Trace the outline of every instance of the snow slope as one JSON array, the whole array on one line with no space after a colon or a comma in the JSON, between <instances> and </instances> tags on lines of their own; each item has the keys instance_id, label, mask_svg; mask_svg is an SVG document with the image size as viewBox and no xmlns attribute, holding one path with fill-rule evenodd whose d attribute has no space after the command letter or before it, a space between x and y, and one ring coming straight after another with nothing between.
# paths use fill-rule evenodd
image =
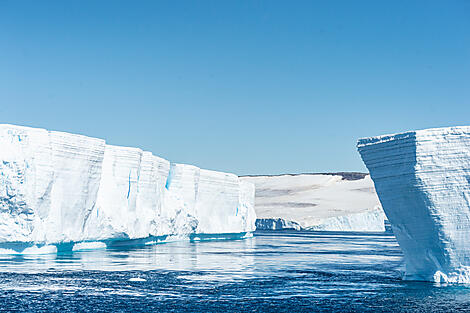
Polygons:
<instances>
[{"instance_id":1,"label":"snow slope","mask_svg":"<svg viewBox=\"0 0 470 313\"><path fill-rule=\"evenodd\" d=\"M242 233L251 232L255 230L254 195L253 186L240 181L238 177L232 174L203 170L191 165L173 164L148 152L135 148L106 145L104 140L84 136L33 128L9 125L0 125L0 243L23 242L46 244L101 240L136 239L154 236L230 233Z\"/></svg>"},{"instance_id":2,"label":"snow slope","mask_svg":"<svg viewBox=\"0 0 470 313\"><path fill-rule=\"evenodd\" d=\"M378 195L405 256L406 266L405 279L444 282L461 282L470 283L470 127L439 128L407 132L399 134L360 139L358 143L358 149L372 176Z\"/></svg>"},{"instance_id":3,"label":"snow slope","mask_svg":"<svg viewBox=\"0 0 470 313\"><path fill-rule=\"evenodd\" d=\"M256 185L255 209L258 217L257 224L257 229L289 229L355 231L384 231L384 216L374 189L372 181L368 175L357 173L340 173L336 174L312 174L265 176L250 176L240 177L244 181L250 182Z\"/></svg>"}]
</instances>

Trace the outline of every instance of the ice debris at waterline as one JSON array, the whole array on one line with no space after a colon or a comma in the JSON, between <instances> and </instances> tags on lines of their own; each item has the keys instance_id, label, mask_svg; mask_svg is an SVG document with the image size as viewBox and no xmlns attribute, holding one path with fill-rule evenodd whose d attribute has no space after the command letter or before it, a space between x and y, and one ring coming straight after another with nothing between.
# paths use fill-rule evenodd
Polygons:
<instances>
[{"instance_id":1,"label":"ice debris at waterline","mask_svg":"<svg viewBox=\"0 0 470 313\"><path fill-rule=\"evenodd\" d=\"M444 282L470 283L470 126L461 127L439 128L407 132L399 134L360 139L358 143L358 149L370 173L383 208L392 226L393 231L404 253L406 266L405 279Z\"/></svg>"},{"instance_id":2,"label":"ice debris at waterline","mask_svg":"<svg viewBox=\"0 0 470 313\"><path fill-rule=\"evenodd\" d=\"M107 145L104 140L85 136L41 129L9 125L0 125L0 243L28 243L53 244L70 242L124 240L168 236L189 236L193 234L215 234L220 233L243 234L255 231L254 190L253 184L241 181L236 175L200 169L192 165L172 164L166 160L136 148Z\"/></svg>"}]
</instances>

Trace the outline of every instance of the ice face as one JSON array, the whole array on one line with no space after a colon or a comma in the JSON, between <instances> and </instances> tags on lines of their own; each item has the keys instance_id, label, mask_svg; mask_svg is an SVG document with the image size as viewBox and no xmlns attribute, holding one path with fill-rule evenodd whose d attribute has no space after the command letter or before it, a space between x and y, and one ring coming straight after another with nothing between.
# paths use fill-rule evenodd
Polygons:
<instances>
[{"instance_id":1,"label":"ice face","mask_svg":"<svg viewBox=\"0 0 470 313\"><path fill-rule=\"evenodd\" d=\"M133 227L134 229L139 230L138 237L142 237L146 235L159 235L159 228L158 224L162 215L163 195L170 168L170 163L166 160L156 156L149 152L144 151L142 154L138 183L137 187L138 191L136 199L136 216L137 218Z\"/></svg>"},{"instance_id":2,"label":"ice face","mask_svg":"<svg viewBox=\"0 0 470 313\"><path fill-rule=\"evenodd\" d=\"M144 233L143 238L149 235L147 228L143 227L139 229L135 228L139 217L149 221L153 216L137 216L137 209L138 185L140 181L141 163L143 152L139 149L106 145L101 171L101 178L99 190L93 212L89 215L89 221L86 225L86 237L97 239L118 238L138 238L139 233Z\"/></svg>"},{"instance_id":3,"label":"ice face","mask_svg":"<svg viewBox=\"0 0 470 313\"><path fill-rule=\"evenodd\" d=\"M0 166L0 238L4 241L27 241L35 238L33 232L43 225L41 221L48 218L50 209L50 191L53 178L53 167L50 161L52 154L48 132L46 130L12 126L0 125L0 157L1 161ZM37 237L40 237L41 231L37 231Z\"/></svg>"},{"instance_id":4,"label":"ice face","mask_svg":"<svg viewBox=\"0 0 470 313\"><path fill-rule=\"evenodd\" d=\"M470 127L451 127L408 132L400 134L361 139L358 143L358 149L374 181L379 198L405 256L406 266L405 279L413 280L469 282L470 250Z\"/></svg>"},{"instance_id":5,"label":"ice face","mask_svg":"<svg viewBox=\"0 0 470 313\"><path fill-rule=\"evenodd\" d=\"M83 136L23 127L0 125L0 158L2 162L0 166L0 204L1 217L0 237L2 241L35 241L56 242L66 240L79 240L81 236L81 228L94 205L99 186L101 166L105 144L103 140Z\"/></svg>"},{"instance_id":6,"label":"ice face","mask_svg":"<svg viewBox=\"0 0 470 313\"><path fill-rule=\"evenodd\" d=\"M53 168L53 175L50 187L50 195L49 214L44 224L48 234L52 237L45 237L46 241L52 242L68 240L80 240L82 236L82 228L87 218L94 207L100 184L101 172L105 144L103 140L78 135L56 132L49 132L51 151L51 164Z\"/></svg>"},{"instance_id":7,"label":"ice face","mask_svg":"<svg viewBox=\"0 0 470 313\"><path fill-rule=\"evenodd\" d=\"M369 210L362 212L350 214L341 215L322 219L319 223L308 228L308 230L325 231L365 231L378 232L385 231L385 222L384 224L385 217L384 213L381 209L377 208L375 209Z\"/></svg>"},{"instance_id":8,"label":"ice face","mask_svg":"<svg viewBox=\"0 0 470 313\"><path fill-rule=\"evenodd\" d=\"M148 152L135 148L106 145L104 140L78 135L10 125L0 125L0 243L15 242L55 243L100 240L145 238L150 236L183 235L198 233L241 233L253 231L256 217L253 210L254 196L253 186L240 183L238 177L232 174L203 170L191 165L173 164Z\"/></svg>"},{"instance_id":9,"label":"ice face","mask_svg":"<svg viewBox=\"0 0 470 313\"><path fill-rule=\"evenodd\" d=\"M240 220L237 218L239 199L238 200L239 187L238 177L232 174L223 173L205 170L200 170L199 185L196 206L196 215L199 221L197 233L221 233L225 227L226 232L230 233L234 229L241 228Z\"/></svg>"},{"instance_id":10,"label":"ice face","mask_svg":"<svg viewBox=\"0 0 470 313\"><path fill-rule=\"evenodd\" d=\"M196 208L196 202L199 186L200 170L197 166L182 164L171 164L170 174L166 183L166 188L173 194L177 197L181 199L186 205L187 209L187 213L193 216L196 216L195 210Z\"/></svg>"},{"instance_id":11,"label":"ice face","mask_svg":"<svg viewBox=\"0 0 470 313\"><path fill-rule=\"evenodd\" d=\"M238 209L239 211L239 215L242 220L242 227L248 231L254 231L256 228L255 224L256 220L255 203L255 185L252 183L240 180L239 205Z\"/></svg>"},{"instance_id":12,"label":"ice face","mask_svg":"<svg viewBox=\"0 0 470 313\"><path fill-rule=\"evenodd\" d=\"M240 229L250 232L255 230L254 225L256 218L254 211L254 185L240 182L239 178L233 174L200 169L194 166L182 164L172 164L166 186L168 195L165 199L165 207L167 212L173 212L174 220L178 215L181 220L188 220L183 222L184 228L195 227L194 232L201 234L230 233L238 233Z\"/></svg>"}]
</instances>

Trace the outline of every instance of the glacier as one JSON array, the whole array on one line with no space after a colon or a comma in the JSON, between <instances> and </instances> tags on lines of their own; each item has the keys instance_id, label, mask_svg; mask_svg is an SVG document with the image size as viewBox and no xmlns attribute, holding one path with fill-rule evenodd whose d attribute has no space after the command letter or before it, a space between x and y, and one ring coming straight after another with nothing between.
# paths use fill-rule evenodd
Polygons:
<instances>
[{"instance_id":1,"label":"glacier","mask_svg":"<svg viewBox=\"0 0 470 313\"><path fill-rule=\"evenodd\" d=\"M285 230L283 229L334 231L356 231L381 232L385 230L385 217L371 179L369 175L364 173L343 173L305 174L290 174L267 176L243 176L240 180L256 184L255 209L257 214L256 227L260 230Z\"/></svg>"},{"instance_id":2,"label":"glacier","mask_svg":"<svg viewBox=\"0 0 470 313\"><path fill-rule=\"evenodd\" d=\"M358 150L371 175L381 203L404 255L405 261L404 280L413 280L443 282L470 283L470 126L436 128L361 139L357 143Z\"/></svg>"},{"instance_id":3,"label":"glacier","mask_svg":"<svg viewBox=\"0 0 470 313\"><path fill-rule=\"evenodd\" d=\"M254 185L240 180L237 175L201 169L193 165L174 164L149 152L136 148L107 145L105 140L79 135L36 128L2 124L0 130L0 244L7 248L23 242L32 246L84 242L114 242L156 237L148 242L158 241L165 237L188 238L202 234L236 234L248 237L255 229L256 214L254 210Z\"/></svg>"}]
</instances>

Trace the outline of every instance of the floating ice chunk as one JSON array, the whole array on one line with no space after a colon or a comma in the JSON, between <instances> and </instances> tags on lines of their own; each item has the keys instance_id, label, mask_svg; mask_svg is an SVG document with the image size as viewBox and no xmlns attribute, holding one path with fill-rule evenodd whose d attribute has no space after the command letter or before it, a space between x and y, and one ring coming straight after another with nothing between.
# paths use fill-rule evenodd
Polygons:
<instances>
[{"instance_id":1,"label":"floating ice chunk","mask_svg":"<svg viewBox=\"0 0 470 313\"><path fill-rule=\"evenodd\" d=\"M18 254L18 252L12 249L0 248L0 255L5 255Z\"/></svg>"},{"instance_id":2,"label":"floating ice chunk","mask_svg":"<svg viewBox=\"0 0 470 313\"><path fill-rule=\"evenodd\" d=\"M134 282L145 282L146 280L142 278L138 277L135 277L131 278L127 281Z\"/></svg>"},{"instance_id":3,"label":"floating ice chunk","mask_svg":"<svg viewBox=\"0 0 470 313\"><path fill-rule=\"evenodd\" d=\"M42 254L48 254L57 253L57 247L53 245L48 245L40 246L34 245L23 250L21 254L31 254L35 255Z\"/></svg>"},{"instance_id":4,"label":"floating ice chunk","mask_svg":"<svg viewBox=\"0 0 470 313\"><path fill-rule=\"evenodd\" d=\"M72 251L91 250L101 249L105 249L107 247L105 243L103 242L80 242L73 245Z\"/></svg>"}]
</instances>

